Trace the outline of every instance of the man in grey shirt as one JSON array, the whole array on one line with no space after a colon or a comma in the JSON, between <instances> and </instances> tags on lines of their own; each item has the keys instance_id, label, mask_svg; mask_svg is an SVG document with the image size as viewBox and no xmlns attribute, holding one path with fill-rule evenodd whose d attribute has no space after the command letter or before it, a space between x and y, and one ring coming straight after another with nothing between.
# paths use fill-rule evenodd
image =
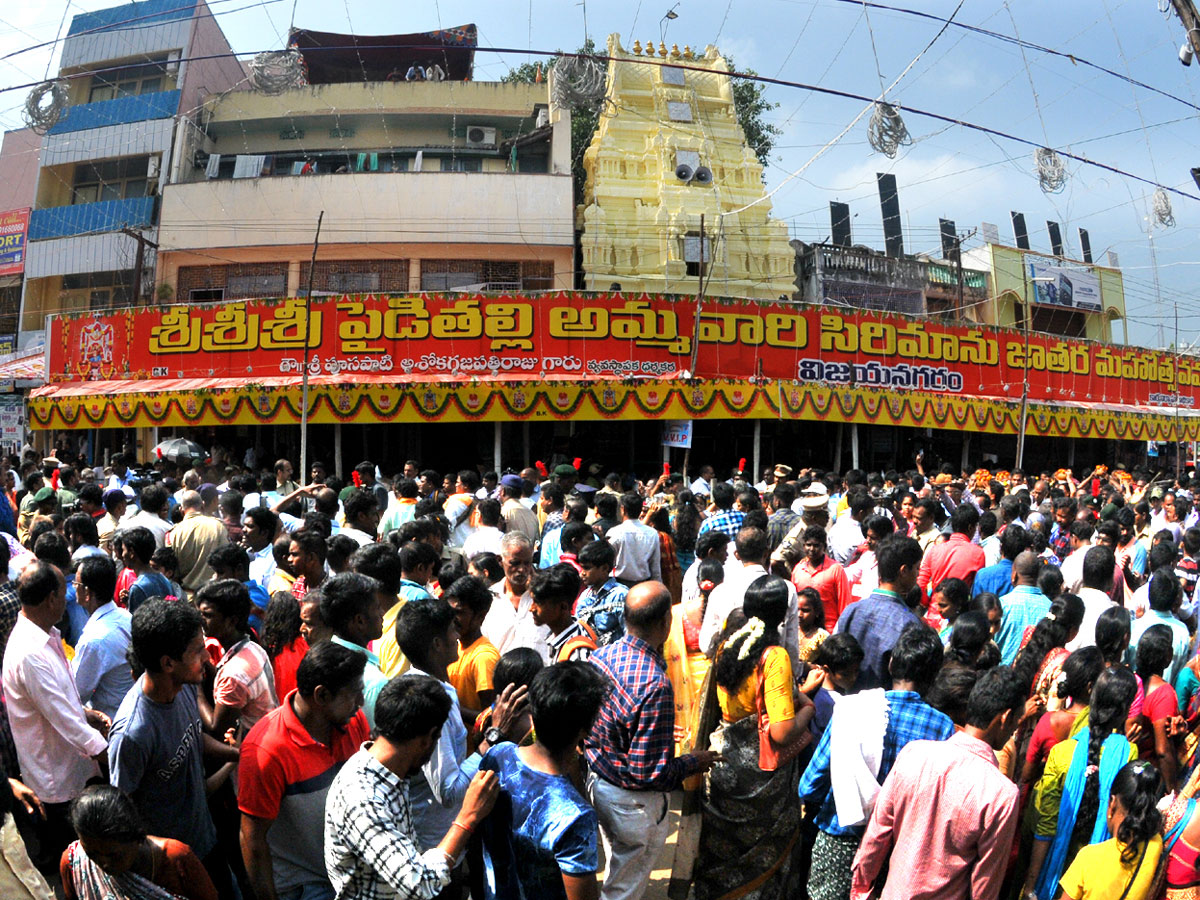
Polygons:
<instances>
[{"instance_id":1,"label":"man in grey shirt","mask_svg":"<svg viewBox=\"0 0 1200 900\"><path fill-rule=\"evenodd\" d=\"M151 599L142 604L132 618L132 651L139 665L145 670L120 705L110 732L108 753L111 783L131 795L150 833L185 842L201 860L221 896L232 896L232 877L207 806L203 760L204 755L223 763L238 761L238 749L221 743L203 733L197 699L198 685L203 681L206 657L201 614L188 603Z\"/></svg>"},{"instance_id":2,"label":"man in grey shirt","mask_svg":"<svg viewBox=\"0 0 1200 900\"><path fill-rule=\"evenodd\" d=\"M622 495L620 499L622 522L607 532L607 538L617 552L613 576L628 587L647 580L661 581L661 547L658 531L640 522L643 506L643 501L640 495L631 492Z\"/></svg>"}]
</instances>

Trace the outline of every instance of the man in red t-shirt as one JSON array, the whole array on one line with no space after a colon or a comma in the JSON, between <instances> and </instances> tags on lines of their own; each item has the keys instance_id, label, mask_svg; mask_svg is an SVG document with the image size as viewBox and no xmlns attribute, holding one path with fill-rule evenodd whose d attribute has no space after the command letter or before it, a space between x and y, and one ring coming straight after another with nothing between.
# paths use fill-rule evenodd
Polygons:
<instances>
[{"instance_id":1,"label":"man in red t-shirt","mask_svg":"<svg viewBox=\"0 0 1200 900\"><path fill-rule=\"evenodd\" d=\"M827 554L827 535L825 529L817 524L805 529L803 536L804 555L792 571L791 580L797 591L810 587L816 589L821 596L825 614L824 626L829 633L833 632L842 611L853 602L849 581L842 566Z\"/></svg>"},{"instance_id":2,"label":"man in red t-shirt","mask_svg":"<svg viewBox=\"0 0 1200 900\"><path fill-rule=\"evenodd\" d=\"M971 586L977 572L986 566L985 552L980 546L973 543L980 515L977 509L969 503L963 503L954 510L950 520L952 533L946 542L932 544L925 552L919 569L918 582L922 592L922 602L927 603L937 585L947 578L959 578Z\"/></svg>"},{"instance_id":3,"label":"man in red t-shirt","mask_svg":"<svg viewBox=\"0 0 1200 900\"><path fill-rule=\"evenodd\" d=\"M252 888L259 900L276 900L279 895L305 888L332 891L324 865L324 814L327 790L342 765L368 739L369 729L362 710L364 655L332 642L322 642L310 649L297 670L297 687L279 706L259 720L243 741L239 766L239 808L243 814L240 836L243 857Z\"/></svg>"}]
</instances>

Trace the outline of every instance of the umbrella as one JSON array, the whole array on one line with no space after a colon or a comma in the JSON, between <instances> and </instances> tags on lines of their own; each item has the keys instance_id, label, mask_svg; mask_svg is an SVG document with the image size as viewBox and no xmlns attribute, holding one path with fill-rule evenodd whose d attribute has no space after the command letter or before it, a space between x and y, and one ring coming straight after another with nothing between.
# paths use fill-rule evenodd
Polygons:
<instances>
[{"instance_id":1,"label":"umbrella","mask_svg":"<svg viewBox=\"0 0 1200 900\"><path fill-rule=\"evenodd\" d=\"M172 438L161 442L154 449L156 458L165 459L177 463L183 459L202 460L208 457L207 451L195 442L184 438Z\"/></svg>"}]
</instances>

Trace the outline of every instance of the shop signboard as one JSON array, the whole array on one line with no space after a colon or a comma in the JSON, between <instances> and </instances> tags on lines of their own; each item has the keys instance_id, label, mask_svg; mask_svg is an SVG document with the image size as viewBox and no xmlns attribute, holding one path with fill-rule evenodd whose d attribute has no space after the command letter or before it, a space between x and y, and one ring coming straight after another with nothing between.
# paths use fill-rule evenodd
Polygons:
<instances>
[{"instance_id":1,"label":"shop signboard","mask_svg":"<svg viewBox=\"0 0 1200 900\"><path fill-rule=\"evenodd\" d=\"M1030 401L1148 405L1153 398L1172 397L1172 405L1192 406L1200 392L1200 357L982 327L958 326L884 313L753 301L704 300L698 322L693 298L624 294L477 295L469 294L359 295L314 299L309 315L302 299L132 309L51 317L48 326L47 385L101 381L97 393L115 393L131 382L139 389L187 390L244 385L278 386L299 383L306 361L314 384L493 383L540 381L638 381L686 378L735 379L971 397L1014 399L1028 378Z\"/></svg>"},{"instance_id":2,"label":"shop signboard","mask_svg":"<svg viewBox=\"0 0 1200 900\"><path fill-rule=\"evenodd\" d=\"M24 440L24 398L15 396L0 397L0 444L7 448L20 446Z\"/></svg>"},{"instance_id":3,"label":"shop signboard","mask_svg":"<svg viewBox=\"0 0 1200 900\"><path fill-rule=\"evenodd\" d=\"M30 207L0 212L0 276L21 275L24 270L25 248L30 212Z\"/></svg>"}]
</instances>

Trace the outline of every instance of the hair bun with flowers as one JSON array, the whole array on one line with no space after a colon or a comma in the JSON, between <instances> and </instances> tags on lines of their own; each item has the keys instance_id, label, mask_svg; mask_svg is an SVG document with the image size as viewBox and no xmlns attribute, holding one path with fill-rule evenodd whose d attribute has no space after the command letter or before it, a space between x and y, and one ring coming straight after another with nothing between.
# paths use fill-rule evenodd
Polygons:
<instances>
[{"instance_id":1,"label":"hair bun with flowers","mask_svg":"<svg viewBox=\"0 0 1200 900\"><path fill-rule=\"evenodd\" d=\"M744 660L749 655L751 648L765 633L765 623L759 617L751 617L740 630L730 637L728 644L731 647L739 643L738 660Z\"/></svg>"}]
</instances>

